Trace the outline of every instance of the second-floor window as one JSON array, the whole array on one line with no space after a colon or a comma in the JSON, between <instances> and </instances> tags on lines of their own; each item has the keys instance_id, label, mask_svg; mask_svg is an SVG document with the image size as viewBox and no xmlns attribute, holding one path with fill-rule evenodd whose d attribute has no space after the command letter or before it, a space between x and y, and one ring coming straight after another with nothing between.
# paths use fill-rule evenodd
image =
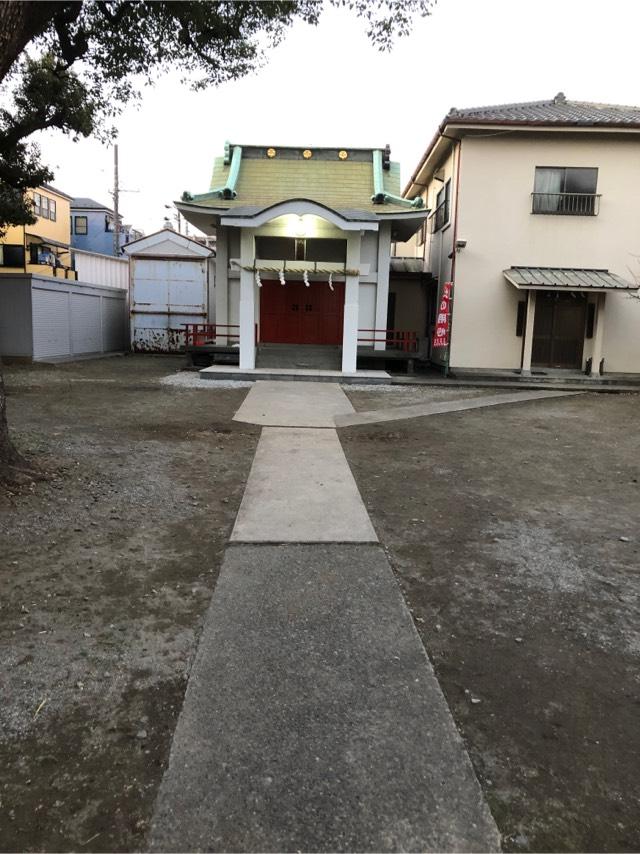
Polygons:
<instances>
[{"instance_id":1,"label":"second-floor window","mask_svg":"<svg viewBox=\"0 0 640 854\"><path fill-rule=\"evenodd\" d=\"M451 179L449 179L443 186L438 193L436 199L436 209L434 215L434 231L438 231L450 222L450 217Z\"/></svg>"},{"instance_id":2,"label":"second-floor window","mask_svg":"<svg viewBox=\"0 0 640 854\"><path fill-rule=\"evenodd\" d=\"M598 169L587 167L536 167L533 193L532 212L538 214L581 215L597 215L600 196L596 194Z\"/></svg>"},{"instance_id":3,"label":"second-floor window","mask_svg":"<svg viewBox=\"0 0 640 854\"><path fill-rule=\"evenodd\" d=\"M34 214L38 217L46 218L55 221L56 219L56 201L45 196L37 192L33 192L33 206Z\"/></svg>"},{"instance_id":4,"label":"second-floor window","mask_svg":"<svg viewBox=\"0 0 640 854\"><path fill-rule=\"evenodd\" d=\"M77 235L87 235L88 231L88 221L87 216L74 216L74 233Z\"/></svg>"}]
</instances>

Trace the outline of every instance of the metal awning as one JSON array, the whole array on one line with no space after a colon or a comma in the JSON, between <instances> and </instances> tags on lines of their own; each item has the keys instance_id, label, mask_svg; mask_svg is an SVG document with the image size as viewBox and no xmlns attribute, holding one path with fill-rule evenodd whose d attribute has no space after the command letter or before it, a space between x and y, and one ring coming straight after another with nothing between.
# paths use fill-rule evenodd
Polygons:
<instances>
[{"instance_id":1,"label":"metal awning","mask_svg":"<svg viewBox=\"0 0 640 854\"><path fill-rule=\"evenodd\" d=\"M640 288L640 283L632 283L624 280L619 276L604 269L535 267L513 266L503 271L505 278L518 289L528 290L579 291L606 292L615 290L636 291Z\"/></svg>"},{"instance_id":2,"label":"metal awning","mask_svg":"<svg viewBox=\"0 0 640 854\"><path fill-rule=\"evenodd\" d=\"M69 251L70 247L68 244L49 238L34 233L26 232L26 237L34 238L44 245L49 246L60 248Z\"/></svg>"}]
</instances>

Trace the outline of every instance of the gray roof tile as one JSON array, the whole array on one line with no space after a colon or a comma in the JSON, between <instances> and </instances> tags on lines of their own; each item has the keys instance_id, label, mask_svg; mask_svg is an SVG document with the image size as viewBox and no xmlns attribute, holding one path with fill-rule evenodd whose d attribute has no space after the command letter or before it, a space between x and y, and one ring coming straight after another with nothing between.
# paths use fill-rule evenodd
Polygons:
<instances>
[{"instance_id":1,"label":"gray roof tile","mask_svg":"<svg viewBox=\"0 0 640 854\"><path fill-rule=\"evenodd\" d=\"M113 213L112 209L107 206L100 203L93 199L86 197L76 197L72 199L71 208L103 210Z\"/></svg>"},{"instance_id":2,"label":"gray roof tile","mask_svg":"<svg viewBox=\"0 0 640 854\"><path fill-rule=\"evenodd\" d=\"M561 91L551 100L478 107L460 109L452 108L445 119L446 123L485 123L528 124L550 124L584 126L598 125L640 127L640 107L605 104L567 100Z\"/></svg>"}]
</instances>

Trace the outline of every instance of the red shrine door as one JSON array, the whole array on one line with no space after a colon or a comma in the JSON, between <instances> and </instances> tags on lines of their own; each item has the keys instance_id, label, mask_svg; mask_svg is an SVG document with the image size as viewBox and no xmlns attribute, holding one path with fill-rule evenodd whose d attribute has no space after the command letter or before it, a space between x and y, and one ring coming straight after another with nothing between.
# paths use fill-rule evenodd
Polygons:
<instances>
[{"instance_id":1,"label":"red shrine door","mask_svg":"<svg viewBox=\"0 0 640 854\"><path fill-rule=\"evenodd\" d=\"M264 343L334 345L342 344L343 336L343 321L345 286L343 282L333 283L333 292L329 287L328 282L311 282L309 288L302 282L288 280L284 286L278 281L263 281L260 296L260 341Z\"/></svg>"}]
</instances>

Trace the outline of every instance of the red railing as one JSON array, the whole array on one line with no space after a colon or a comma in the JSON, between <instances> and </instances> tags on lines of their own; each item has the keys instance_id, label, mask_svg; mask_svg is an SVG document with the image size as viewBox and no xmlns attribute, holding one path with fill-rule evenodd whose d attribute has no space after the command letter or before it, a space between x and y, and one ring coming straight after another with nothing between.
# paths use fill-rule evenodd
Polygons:
<instances>
[{"instance_id":1,"label":"red railing","mask_svg":"<svg viewBox=\"0 0 640 854\"><path fill-rule=\"evenodd\" d=\"M418 333L414 331L406 331L390 329L358 329L358 344L380 343L384 343L386 349L400 350L404 352L418 352ZM361 333L371 334L374 337L362 337Z\"/></svg>"},{"instance_id":2,"label":"red railing","mask_svg":"<svg viewBox=\"0 0 640 854\"><path fill-rule=\"evenodd\" d=\"M187 348L192 347L197 347L209 345L226 346L240 340L238 324L187 323L182 325L185 327L185 345ZM258 329L258 325L255 323L255 340L257 344Z\"/></svg>"},{"instance_id":3,"label":"red railing","mask_svg":"<svg viewBox=\"0 0 640 854\"><path fill-rule=\"evenodd\" d=\"M229 330L239 330L239 325L200 323L188 323L184 324L185 330L185 343L186 347L195 347L218 344L227 344L231 341L239 341L239 332ZM219 340L224 338L224 342Z\"/></svg>"}]
</instances>

